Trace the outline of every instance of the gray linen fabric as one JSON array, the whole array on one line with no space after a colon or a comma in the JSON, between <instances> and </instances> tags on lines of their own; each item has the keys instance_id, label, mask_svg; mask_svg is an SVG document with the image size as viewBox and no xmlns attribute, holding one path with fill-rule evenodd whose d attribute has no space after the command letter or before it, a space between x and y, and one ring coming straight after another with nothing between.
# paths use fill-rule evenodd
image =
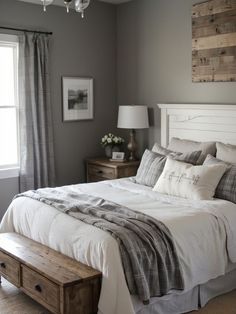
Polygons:
<instances>
[{"instance_id":1,"label":"gray linen fabric","mask_svg":"<svg viewBox=\"0 0 236 314\"><path fill-rule=\"evenodd\" d=\"M177 138L173 137L170 142L168 146L168 150L169 149L183 153L200 150L203 152L200 156L197 164L202 165L205 159L208 154L215 156L216 152L216 142L200 142L184 139Z\"/></svg>"},{"instance_id":2,"label":"gray linen fabric","mask_svg":"<svg viewBox=\"0 0 236 314\"><path fill-rule=\"evenodd\" d=\"M165 165L166 158L167 157L157 153L155 153L147 149L146 149L143 155L135 178L136 182L137 183L148 186L153 187L157 181L162 172L164 167L163 162Z\"/></svg>"},{"instance_id":3,"label":"gray linen fabric","mask_svg":"<svg viewBox=\"0 0 236 314\"><path fill-rule=\"evenodd\" d=\"M84 222L106 231L110 233L117 241L119 245L123 266L127 283L131 294L137 294L142 301L147 303L151 297L165 295L172 289L177 289L182 290L184 286L180 265L173 239L169 229L161 222L149 216L112 202L86 194L75 193L71 187L67 187L38 189L37 191L30 191L23 193L17 196L26 196L42 202L54 207L58 210Z\"/></svg>"},{"instance_id":4,"label":"gray linen fabric","mask_svg":"<svg viewBox=\"0 0 236 314\"><path fill-rule=\"evenodd\" d=\"M204 162L204 165L215 164L224 164L228 165L228 168L222 177L215 191L215 197L218 198L230 201L231 202L236 203L236 165L234 164L227 163L210 155L209 154Z\"/></svg>"},{"instance_id":5,"label":"gray linen fabric","mask_svg":"<svg viewBox=\"0 0 236 314\"><path fill-rule=\"evenodd\" d=\"M20 130L20 192L36 188L54 185L55 174L53 140L52 121L49 87L49 37L43 34L27 33L19 36L19 97L20 101L19 108Z\"/></svg>"},{"instance_id":6,"label":"gray linen fabric","mask_svg":"<svg viewBox=\"0 0 236 314\"><path fill-rule=\"evenodd\" d=\"M167 158L167 157L168 156L157 153L154 152L146 149L142 157L140 165L138 169L137 174L135 178L136 182L137 183L148 186L153 187L156 183L160 176L164 168ZM196 165L200 155L201 155L201 151L186 153L185 154L168 151L169 152L167 155L171 156L172 159L189 163Z\"/></svg>"}]
</instances>

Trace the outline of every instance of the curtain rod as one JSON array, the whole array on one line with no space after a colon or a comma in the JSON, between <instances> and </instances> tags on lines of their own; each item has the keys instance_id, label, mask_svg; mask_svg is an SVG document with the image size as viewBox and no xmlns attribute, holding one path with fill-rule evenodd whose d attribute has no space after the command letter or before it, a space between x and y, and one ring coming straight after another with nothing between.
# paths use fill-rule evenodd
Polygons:
<instances>
[{"instance_id":1,"label":"curtain rod","mask_svg":"<svg viewBox=\"0 0 236 314\"><path fill-rule=\"evenodd\" d=\"M43 34L52 35L53 33L54 32L35 31L26 29L18 28L8 27L0 26L0 29L11 30L19 31L23 32L27 32L36 33Z\"/></svg>"}]
</instances>

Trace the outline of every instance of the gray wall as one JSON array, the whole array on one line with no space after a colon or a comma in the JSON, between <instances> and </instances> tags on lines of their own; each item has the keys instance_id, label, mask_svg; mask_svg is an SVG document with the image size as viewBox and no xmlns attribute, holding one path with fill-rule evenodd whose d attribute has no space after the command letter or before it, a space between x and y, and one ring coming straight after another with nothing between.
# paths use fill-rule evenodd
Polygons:
<instances>
[{"instance_id":1,"label":"gray wall","mask_svg":"<svg viewBox=\"0 0 236 314\"><path fill-rule=\"evenodd\" d=\"M191 14L192 4L201 1L179 0L135 0L118 6L117 25L117 59L118 79L117 83L118 89L118 103L121 104L133 103L138 104L147 104L151 108L151 123L155 125L149 129L148 135L144 132L140 132L144 145L152 146L154 141L160 139L160 113L155 104L164 102L171 103L236 103L236 82L216 83L191 83Z\"/></svg>"},{"instance_id":2,"label":"gray wall","mask_svg":"<svg viewBox=\"0 0 236 314\"><path fill-rule=\"evenodd\" d=\"M55 6L49 7L46 14L42 11L42 6L11 0L0 0L0 25L5 25L47 30L53 32L51 50L51 83L55 145L57 180L57 185L71 184L84 181L85 168L83 160L87 157L102 155L103 151L99 144L101 136L108 131L115 131L117 114L116 99L116 7L102 2L92 1L85 13L85 19L81 19L80 15L74 12L66 13L64 8ZM62 123L61 96L61 78L63 76L88 76L94 78L95 117L93 121L86 121ZM8 205L11 198L17 191L17 179L0 180L0 218Z\"/></svg>"},{"instance_id":3,"label":"gray wall","mask_svg":"<svg viewBox=\"0 0 236 314\"><path fill-rule=\"evenodd\" d=\"M117 7L93 0L86 12L86 16L83 21L74 11L67 15L64 9L59 7L49 7L47 14L43 13L41 7L12 0L0 0L0 24L41 28L55 32L52 38L51 69L53 114L54 122L56 165L59 185L79 182L84 180L84 157L102 155L102 150L98 143L102 135L108 131L116 131L117 104L146 104L150 107L151 121L152 127L147 131L139 131L138 135L141 148L152 145L154 141L160 139L160 114L156 107L156 103L161 102L206 103L235 103L235 94L236 83L191 83L191 4L200 1L178 0L135 0L121 5ZM82 76L92 76L95 80L95 121L85 121L69 123L62 123L61 114L61 75ZM0 180L0 215L6 207L12 195L17 192L17 179L12 179ZM127 133L119 129L118 134L123 135Z\"/></svg>"},{"instance_id":4,"label":"gray wall","mask_svg":"<svg viewBox=\"0 0 236 314\"><path fill-rule=\"evenodd\" d=\"M0 221L5 211L9 205L12 199L18 192L18 178L8 178L8 179L0 180Z\"/></svg>"}]
</instances>

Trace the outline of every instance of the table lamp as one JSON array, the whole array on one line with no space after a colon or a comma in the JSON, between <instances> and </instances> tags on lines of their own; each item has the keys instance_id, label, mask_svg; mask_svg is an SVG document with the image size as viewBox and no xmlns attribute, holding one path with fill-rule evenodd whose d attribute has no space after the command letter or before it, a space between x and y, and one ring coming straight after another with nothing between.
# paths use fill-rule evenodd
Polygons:
<instances>
[{"instance_id":1,"label":"table lamp","mask_svg":"<svg viewBox=\"0 0 236 314\"><path fill-rule=\"evenodd\" d=\"M130 129L130 139L127 147L130 152L129 157L129 161L131 161L136 160L135 153L137 149L137 144L135 140L135 129L140 129L147 128L149 127L147 106L141 105L127 105L125 106L119 106L118 119L117 127L119 128Z\"/></svg>"}]
</instances>

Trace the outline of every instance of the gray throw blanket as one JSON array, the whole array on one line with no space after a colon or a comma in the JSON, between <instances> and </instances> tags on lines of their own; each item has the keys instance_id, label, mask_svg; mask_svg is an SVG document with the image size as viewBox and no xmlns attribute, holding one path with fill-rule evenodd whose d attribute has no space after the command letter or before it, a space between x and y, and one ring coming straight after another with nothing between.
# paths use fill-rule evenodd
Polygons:
<instances>
[{"instance_id":1,"label":"gray throw blanket","mask_svg":"<svg viewBox=\"0 0 236 314\"><path fill-rule=\"evenodd\" d=\"M132 210L128 208L106 200L86 194L75 193L67 187L51 189L53 188L40 189L19 194L17 197L23 196L31 198L52 206L58 210L96 227L109 232L118 242L125 275L128 287L131 294L137 294L144 304L149 302L150 297L166 295L172 289L182 290L184 286L178 258L173 240L169 230L164 224L149 216Z\"/></svg>"}]
</instances>

